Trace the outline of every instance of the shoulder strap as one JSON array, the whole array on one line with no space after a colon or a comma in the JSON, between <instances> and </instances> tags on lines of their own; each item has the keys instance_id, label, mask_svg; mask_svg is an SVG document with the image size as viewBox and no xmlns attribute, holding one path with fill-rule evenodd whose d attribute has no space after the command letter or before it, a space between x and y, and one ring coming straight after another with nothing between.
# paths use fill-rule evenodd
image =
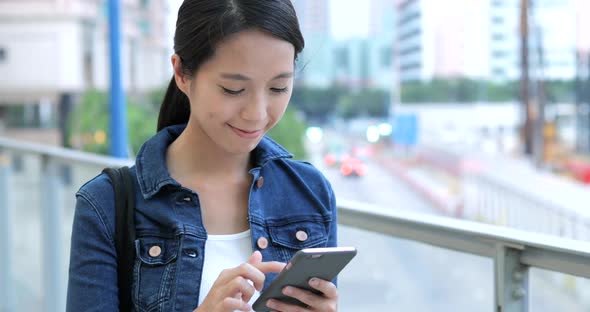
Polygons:
<instances>
[{"instance_id":1,"label":"shoulder strap","mask_svg":"<svg viewBox=\"0 0 590 312\"><path fill-rule=\"evenodd\" d=\"M131 174L127 166L117 169L107 168L102 171L109 176L113 185L116 209L115 212L116 221L115 228L115 245L117 253L117 266L119 297L119 311L126 312L132 310L131 291L133 264L135 257L135 234L134 211L135 211L134 190Z\"/></svg>"}]
</instances>

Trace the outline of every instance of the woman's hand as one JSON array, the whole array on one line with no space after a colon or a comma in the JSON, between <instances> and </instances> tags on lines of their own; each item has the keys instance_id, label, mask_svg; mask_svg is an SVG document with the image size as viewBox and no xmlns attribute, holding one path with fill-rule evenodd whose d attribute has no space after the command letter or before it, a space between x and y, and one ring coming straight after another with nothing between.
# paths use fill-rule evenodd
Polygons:
<instances>
[{"instance_id":1,"label":"woman's hand","mask_svg":"<svg viewBox=\"0 0 590 312\"><path fill-rule=\"evenodd\" d=\"M267 306L275 311L286 312L308 312L312 311L323 312L337 312L337 304L338 292L336 286L331 282L316 278L312 278L309 283L311 287L323 293L323 295L319 295L309 291L293 287L288 286L283 289L283 294L297 299L307 305L309 307L305 308L300 306L288 304L274 299L267 300Z\"/></svg>"},{"instance_id":2,"label":"woman's hand","mask_svg":"<svg viewBox=\"0 0 590 312\"><path fill-rule=\"evenodd\" d=\"M265 278L265 273L277 273L281 271L285 264L278 262L262 262L262 256L259 251L255 251L251 256L246 263L241 264L240 266L222 271L202 303L194 312L232 312L236 310L243 311L251 311L251 307L248 303L256 290L261 291Z\"/></svg>"}]
</instances>

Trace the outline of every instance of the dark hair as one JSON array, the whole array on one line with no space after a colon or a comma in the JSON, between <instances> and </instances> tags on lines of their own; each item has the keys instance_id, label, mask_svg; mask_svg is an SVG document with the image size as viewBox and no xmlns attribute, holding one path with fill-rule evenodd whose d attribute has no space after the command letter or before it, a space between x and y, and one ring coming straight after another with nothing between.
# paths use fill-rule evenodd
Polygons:
<instances>
[{"instance_id":1,"label":"dark hair","mask_svg":"<svg viewBox=\"0 0 590 312\"><path fill-rule=\"evenodd\" d=\"M299 25L295 10L290 0L184 0L179 10L174 39L174 51L180 57L183 73L187 75L193 75L201 65L214 55L215 46L229 35L248 29L257 29L289 42L295 47L295 59L304 47L304 41ZM190 111L189 99L177 86L173 77L166 92L163 102L160 109L157 127L158 131L168 126L188 122Z\"/></svg>"}]
</instances>

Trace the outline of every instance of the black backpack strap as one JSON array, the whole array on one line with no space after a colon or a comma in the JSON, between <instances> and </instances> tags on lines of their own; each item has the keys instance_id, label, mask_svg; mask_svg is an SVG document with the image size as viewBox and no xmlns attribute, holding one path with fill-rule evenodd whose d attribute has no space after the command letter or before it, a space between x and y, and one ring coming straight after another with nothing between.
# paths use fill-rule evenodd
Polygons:
<instances>
[{"instance_id":1,"label":"black backpack strap","mask_svg":"<svg viewBox=\"0 0 590 312\"><path fill-rule=\"evenodd\" d=\"M117 169L107 168L102 171L109 176L113 185L115 200L115 214L116 218L115 231L115 245L117 253L117 260L119 311L123 312L132 311L131 288L133 273L133 265L135 258L135 224L134 220L135 202L133 182L129 168L127 166Z\"/></svg>"}]
</instances>

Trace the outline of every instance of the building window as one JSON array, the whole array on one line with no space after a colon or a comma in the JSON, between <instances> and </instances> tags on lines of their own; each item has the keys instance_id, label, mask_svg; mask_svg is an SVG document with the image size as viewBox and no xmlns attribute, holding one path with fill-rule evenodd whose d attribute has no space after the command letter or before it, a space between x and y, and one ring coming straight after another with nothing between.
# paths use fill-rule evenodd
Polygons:
<instances>
[{"instance_id":1,"label":"building window","mask_svg":"<svg viewBox=\"0 0 590 312\"><path fill-rule=\"evenodd\" d=\"M504 78L506 75L506 73L504 69L500 68L494 68L492 72L494 73L492 74L498 78Z\"/></svg>"},{"instance_id":2,"label":"building window","mask_svg":"<svg viewBox=\"0 0 590 312\"><path fill-rule=\"evenodd\" d=\"M0 48L0 63L5 61L7 57L7 53L5 48L1 47Z\"/></svg>"},{"instance_id":3,"label":"building window","mask_svg":"<svg viewBox=\"0 0 590 312\"><path fill-rule=\"evenodd\" d=\"M495 33L493 34L492 35L492 40L497 41L504 41L505 39L505 38L504 34L499 33Z\"/></svg>"},{"instance_id":4,"label":"building window","mask_svg":"<svg viewBox=\"0 0 590 312\"><path fill-rule=\"evenodd\" d=\"M507 54L505 51L495 50L493 51L492 52L492 57L495 58L504 58L508 55Z\"/></svg>"},{"instance_id":5,"label":"building window","mask_svg":"<svg viewBox=\"0 0 590 312\"><path fill-rule=\"evenodd\" d=\"M146 19L141 19L139 22L139 28L142 30L143 34L149 35L151 30L149 21Z\"/></svg>"},{"instance_id":6,"label":"building window","mask_svg":"<svg viewBox=\"0 0 590 312\"><path fill-rule=\"evenodd\" d=\"M495 24L503 24L504 22L504 18L501 16L493 16L492 19L492 23Z\"/></svg>"},{"instance_id":7,"label":"building window","mask_svg":"<svg viewBox=\"0 0 590 312\"><path fill-rule=\"evenodd\" d=\"M341 48L336 50L336 63L339 68L348 68L349 64L349 57L348 50L345 48Z\"/></svg>"},{"instance_id":8,"label":"building window","mask_svg":"<svg viewBox=\"0 0 590 312\"><path fill-rule=\"evenodd\" d=\"M381 65L385 67L390 67L392 64L392 56L393 52L391 48L387 47L381 50Z\"/></svg>"}]
</instances>

